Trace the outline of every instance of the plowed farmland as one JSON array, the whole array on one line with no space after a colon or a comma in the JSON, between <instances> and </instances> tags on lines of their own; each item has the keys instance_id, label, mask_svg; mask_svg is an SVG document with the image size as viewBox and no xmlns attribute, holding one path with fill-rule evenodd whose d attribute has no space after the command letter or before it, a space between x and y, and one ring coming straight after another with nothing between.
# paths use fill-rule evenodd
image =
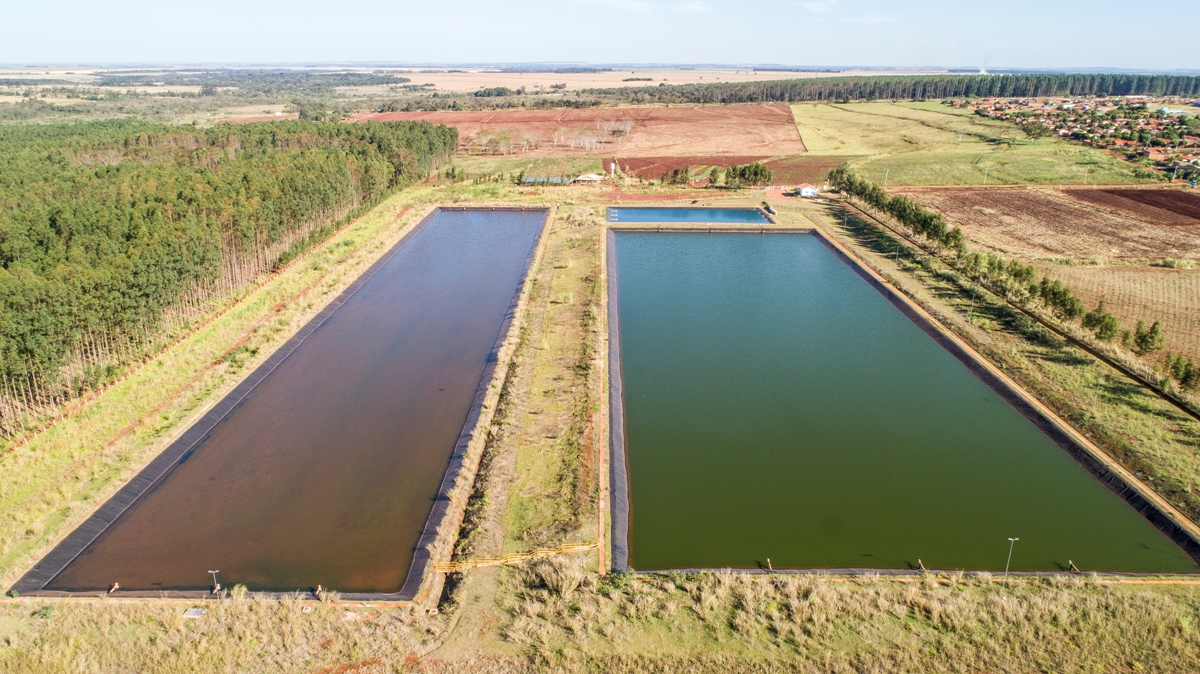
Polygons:
<instances>
[{"instance_id":1,"label":"plowed farmland","mask_svg":"<svg viewBox=\"0 0 1200 674\"><path fill-rule=\"evenodd\" d=\"M1093 204L1113 213L1127 216L1162 226L1183 228L1200 235L1200 193L1175 189L1074 189L1063 191L1070 197Z\"/></svg>"},{"instance_id":2,"label":"plowed farmland","mask_svg":"<svg viewBox=\"0 0 1200 674\"><path fill-rule=\"evenodd\" d=\"M466 150L481 132L506 135L511 143L508 152L548 157L578 155L629 157L754 156L764 157L804 153L805 149L789 107L785 105L746 105L642 108L604 108L561 110L514 110L363 113L355 116L353 120L425 120L457 127ZM611 127L628 124L628 131Z\"/></svg>"},{"instance_id":3,"label":"plowed farmland","mask_svg":"<svg viewBox=\"0 0 1200 674\"><path fill-rule=\"evenodd\" d=\"M1170 258L1200 259L1200 237L1184 228L1163 226L1115 212L1106 212L1052 190L951 188L941 189L900 188L890 190L896 194L903 194L945 215L952 224L961 226L968 239L975 247L1026 260L1156 262Z\"/></svg>"}]
</instances>

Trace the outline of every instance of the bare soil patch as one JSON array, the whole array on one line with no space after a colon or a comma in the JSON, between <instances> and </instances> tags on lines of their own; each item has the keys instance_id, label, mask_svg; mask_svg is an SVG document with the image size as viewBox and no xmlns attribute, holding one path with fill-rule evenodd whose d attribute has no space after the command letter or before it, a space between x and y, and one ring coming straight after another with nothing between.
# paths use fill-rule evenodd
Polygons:
<instances>
[{"instance_id":1,"label":"bare soil patch","mask_svg":"<svg viewBox=\"0 0 1200 674\"><path fill-rule=\"evenodd\" d=\"M1105 261L1109 260L1155 262L1170 258L1200 259L1200 237L1184 228L1163 226L1121 214L1104 212L1052 190L947 188L892 188L892 194L903 194L944 215L952 225L960 226L971 243L977 248L1028 261Z\"/></svg>"},{"instance_id":2,"label":"bare soil patch","mask_svg":"<svg viewBox=\"0 0 1200 674\"><path fill-rule=\"evenodd\" d=\"M638 107L553 110L519 110L363 113L353 116L353 121L424 120L458 127L464 150L480 131L507 135L512 142L510 153L532 156L559 156L580 155L628 157L757 156L765 157L804 153L805 148L795 124L790 107L785 105L746 105L740 106ZM631 126L627 134L615 135L604 126L629 122ZM562 130L559 140L555 142L555 130Z\"/></svg>"},{"instance_id":3,"label":"bare soil patch","mask_svg":"<svg viewBox=\"0 0 1200 674\"><path fill-rule=\"evenodd\" d=\"M1063 191L1068 196L1100 207L1110 212L1162 226L1183 228L1200 235L1200 193L1175 189L1072 189Z\"/></svg>"}]
</instances>

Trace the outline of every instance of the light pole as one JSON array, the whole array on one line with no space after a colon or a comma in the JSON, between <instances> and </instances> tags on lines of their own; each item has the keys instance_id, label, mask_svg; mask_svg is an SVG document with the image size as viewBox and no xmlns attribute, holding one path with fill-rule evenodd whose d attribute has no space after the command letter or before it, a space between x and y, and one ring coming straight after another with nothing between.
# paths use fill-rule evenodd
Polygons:
<instances>
[{"instance_id":1,"label":"light pole","mask_svg":"<svg viewBox=\"0 0 1200 674\"><path fill-rule=\"evenodd\" d=\"M213 591L218 597L220 616L223 624L223 603L221 595L219 583L218 583L216 574L219 573L219 570L209 570L208 572L212 575L214 580Z\"/></svg>"},{"instance_id":2,"label":"light pole","mask_svg":"<svg viewBox=\"0 0 1200 674\"><path fill-rule=\"evenodd\" d=\"M1006 566L1004 578L1004 585L1007 586L1007 577L1009 572L1009 568L1011 561L1011 557L1015 543L1020 538L1010 537L1008 539L1010 542L1010 549Z\"/></svg>"}]
</instances>

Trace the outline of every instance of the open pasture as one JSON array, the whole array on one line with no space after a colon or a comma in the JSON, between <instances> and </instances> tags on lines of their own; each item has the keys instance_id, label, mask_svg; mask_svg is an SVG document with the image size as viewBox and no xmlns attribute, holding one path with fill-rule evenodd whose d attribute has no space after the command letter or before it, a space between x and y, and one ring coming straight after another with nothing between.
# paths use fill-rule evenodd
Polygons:
<instances>
[{"instance_id":1,"label":"open pasture","mask_svg":"<svg viewBox=\"0 0 1200 674\"><path fill-rule=\"evenodd\" d=\"M464 153L471 147L470 140L482 132L506 135L511 143L507 152L539 157L576 156L580 155L630 157L673 157L742 155L771 156L802 153L806 151L788 105L744 105L740 106L716 106L578 109L361 113L352 118L357 121L376 120L424 120L458 127Z\"/></svg>"},{"instance_id":2,"label":"open pasture","mask_svg":"<svg viewBox=\"0 0 1200 674\"><path fill-rule=\"evenodd\" d=\"M935 103L902 103L880 102L845 104L799 104L791 106L803 142L812 155L861 156L850 162L863 176L879 184L902 185L974 185L987 184L1037 183L1042 184L1123 183L1137 182L1131 168L1109 154L1053 137L1030 142L1017 127L1003 122L981 118L968 111Z\"/></svg>"},{"instance_id":3,"label":"open pasture","mask_svg":"<svg viewBox=\"0 0 1200 674\"><path fill-rule=\"evenodd\" d=\"M1052 190L1026 189L901 189L892 188L891 193L905 195L923 205L943 214L952 225L960 226L970 242L983 250L1029 261L1096 261L1159 262L1165 259L1200 259L1200 238L1178 228L1165 227L1121 214L1104 212Z\"/></svg>"}]
</instances>

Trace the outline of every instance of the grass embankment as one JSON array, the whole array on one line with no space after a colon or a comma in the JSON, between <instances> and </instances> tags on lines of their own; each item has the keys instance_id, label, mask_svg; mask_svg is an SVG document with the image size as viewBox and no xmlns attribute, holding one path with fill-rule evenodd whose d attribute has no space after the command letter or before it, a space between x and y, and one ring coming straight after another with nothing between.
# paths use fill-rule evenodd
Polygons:
<instances>
[{"instance_id":1,"label":"grass embankment","mask_svg":"<svg viewBox=\"0 0 1200 674\"><path fill-rule=\"evenodd\" d=\"M971 111L935 103L883 103L823 104L800 104L791 106L798 128L810 155L845 156L857 173L878 184L901 185L983 185L985 168L987 184L1081 184L1086 177L1089 184L1115 184L1139 182L1130 166L1105 152L1054 137L1031 141L1015 125L974 115Z\"/></svg>"},{"instance_id":2,"label":"grass embankment","mask_svg":"<svg viewBox=\"0 0 1200 674\"><path fill-rule=\"evenodd\" d=\"M398 219L406 207L416 202L419 192L396 194L352 223L281 273L244 295L225 313L166 350L31 441L0 454L0 463L6 478L0 486L0 581L6 589L25 568L87 517L195 419L252 370L391 246L408 226L423 217L425 210L414 208Z\"/></svg>"},{"instance_id":3,"label":"grass embankment","mask_svg":"<svg viewBox=\"0 0 1200 674\"><path fill-rule=\"evenodd\" d=\"M461 619L453 629L475 647L456 651L443 647L418 660L453 626L454 617L416 615L411 610L250 599L226 601L223 610L211 601L203 618L183 619L183 605L61 602L25 602L0 606L0 670L23 673L56 671L237 672L523 672L532 671L651 672L985 672L1191 671L1200 656L1200 589L1190 586L1106 585L1084 577L1012 581L1006 588L996 578L943 575L901 582L870 578L846 582L819 576L760 578L712 573L684 576L617 577L607 582L583 577L569 561L503 571L498 609L479 630ZM502 640L498 648L489 644L492 633Z\"/></svg>"},{"instance_id":4,"label":"grass embankment","mask_svg":"<svg viewBox=\"0 0 1200 674\"><path fill-rule=\"evenodd\" d=\"M846 217L840 206L792 205L780 210L784 218L814 219L888 279L1018 383L1193 520L1200 519L1200 424L1134 381L1016 311L1000 299L931 256L910 248L859 216Z\"/></svg>"}]
</instances>

